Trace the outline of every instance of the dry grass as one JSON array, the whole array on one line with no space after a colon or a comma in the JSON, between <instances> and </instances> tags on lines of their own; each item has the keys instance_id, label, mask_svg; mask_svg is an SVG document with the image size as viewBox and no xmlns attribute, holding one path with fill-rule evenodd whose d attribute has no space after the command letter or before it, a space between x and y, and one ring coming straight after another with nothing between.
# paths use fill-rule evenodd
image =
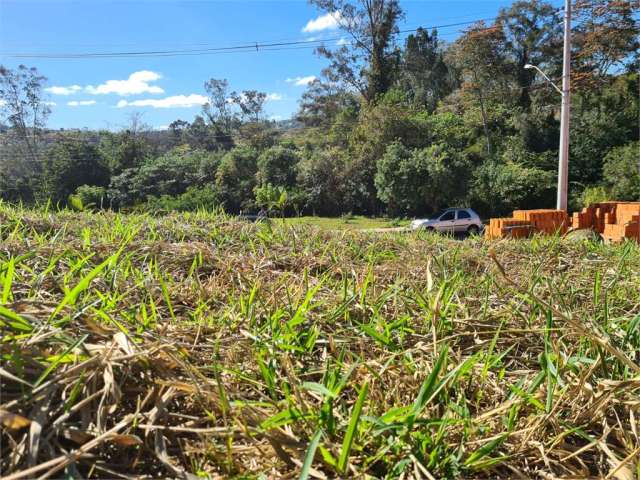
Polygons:
<instances>
[{"instance_id":1,"label":"dry grass","mask_svg":"<svg viewBox=\"0 0 640 480\"><path fill-rule=\"evenodd\" d=\"M333 233L307 227L243 224L205 213L160 217L28 211L0 205L1 469L4 478L146 478L150 477L319 478L597 478L633 479L639 475L640 353L640 250L634 243L615 247L549 238L491 243L479 238L462 241L424 234Z\"/></svg>"}]
</instances>

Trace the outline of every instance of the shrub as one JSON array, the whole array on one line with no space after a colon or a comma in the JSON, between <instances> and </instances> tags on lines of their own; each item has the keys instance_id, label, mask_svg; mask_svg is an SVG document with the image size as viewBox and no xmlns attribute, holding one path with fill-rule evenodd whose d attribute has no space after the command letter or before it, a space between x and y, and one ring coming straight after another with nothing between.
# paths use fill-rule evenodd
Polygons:
<instances>
[{"instance_id":1,"label":"shrub","mask_svg":"<svg viewBox=\"0 0 640 480\"><path fill-rule=\"evenodd\" d=\"M207 186L201 187L193 186L188 188L185 192L177 196L163 195L158 197L154 196L149 196L146 206L147 209L154 212L169 211L193 211L202 210L213 211L218 209L220 204L218 199L218 195L212 186Z\"/></svg>"},{"instance_id":2,"label":"shrub","mask_svg":"<svg viewBox=\"0 0 640 480\"><path fill-rule=\"evenodd\" d=\"M349 210L350 205L345 199L344 188L345 176L341 174L345 169L345 161L341 150L334 148L314 152L303 158L298 167L298 182L304 193L308 207L314 215L337 215L344 211Z\"/></svg>"},{"instance_id":3,"label":"shrub","mask_svg":"<svg viewBox=\"0 0 640 480\"><path fill-rule=\"evenodd\" d=\"M602 186L588 186L581 192L580 197L580 207L586 207L594 203L602 202L608 200L610 196L609 192Z\"/></svg>"},{"instance_id":4,"label":"shrub","mask_svg":"<svg viewBox=\"0 0 640 480\"><path fill-rule=\"evenodd\" d=\"M109 171L97 147L81 137L62 137L53 147L45 158L44 163L44 176L40 186L42 199L49 199L56 203L65 203L71 194L75 192L77 188L83 185L95 185L102 186L107 184L109 180Z\"/></svg>"},{"instance_id":5,"label":"shrub","mask_svg":"<svg viewBox=\"0 0 640 480\"><path fill-rule=\"evenodd\" d=\"M633 201L640 200L640 142L636 141L623 146L614 148L605 156L604 161L603 175L605 183L609 188L612 199Z\"/></svg>"},{"instance_id":6,"label":"shrub","mask_svg":"<svg viewBox=\"0 0 640 480\"><path fill-rule=\"evenodd\" d=\"M216 167L217 163L215 155L197 150L193 151L180 145L162 156L147 159L139 168L130 168L123 171L117 176L113 177L109 186L109 195L115 206L121 207L135 204L143 201L152 196L157 197L165 196L176 197L186 192L188 188L200 186L205 178L213 178L213 174L207 172Z\"/></svg>"},{"instance_id":7,"label":"shrub","mask_svg":"<svg viewBox=\"0 0 640 480\"><path fill-rule=\"evenodd\" d=\"M299 161L298 153L293 149L281 146L274 146L264 151L259 157L257 161L257 176L258 183L262 185L269 184L285 187L289 187L295 185L296 175L296 166Z\"/></svg>"},{"instance_id":8,"label":"shrub","mask_svg":"<svg viewBox=\"0 0 640 480\"><path fill-rule=\"evenodd\" d=\"M466 194L466 187L470 171L463 155L442 144L436 144L424 149L410 150L399 142L393 142L387 149L382 158L378 161L375 182L378 198L387 205L388 211L391 215L430 212L455 203Z\"/></svg>"},{"instance_id":9,"label":"shrub","mask_svg":"<svg viewBox=\"0 0 640 480\"><path fill-rule=\"evenodd\" d=\"M82 185L76 189L75 195L80 201L83 208L97 208L101 209L108 207L108 202L107 191L105 187L90 185Z\"/></svg>"},{"instance_id":10,"label":"shrub","mask_svg":"<svg viewBox=\"0 0 640 480\"><path fill-rule=\"evenodd\" d=\"M234 212L244 209L249 209L253 208L253 190L256 184L257 158L257 153L254 149L247 147L237 147L226 153L222 159L216 175L216 189L219 195L220 200L227 211Z\"/></svg>"},{"instance_id":11,"label":"shrub","mask_svg":"<svg viewBox=\"0 0 640 480\"><path fill-rule=\"evenodd\" d=\"M507 214L516 209L543 208L552 208L555 203L555 183L556 177L554 173L546 171L533 167L528 167L515 163L503 163L493 160L482 165L476 170L471 192L472 205L480 214L493 216Z\"/></svg>"}]
</instances>

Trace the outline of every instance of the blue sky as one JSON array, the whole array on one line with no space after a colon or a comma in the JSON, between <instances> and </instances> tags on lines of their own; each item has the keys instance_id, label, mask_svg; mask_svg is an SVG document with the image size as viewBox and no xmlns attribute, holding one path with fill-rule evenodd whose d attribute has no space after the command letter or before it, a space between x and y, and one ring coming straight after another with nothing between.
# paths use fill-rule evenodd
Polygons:
<instances>
[{"instance_id":1,"label":"blue sky","mask_svg":"<svg viewBox=\"0 0 640 480\"><path fill-rule=\"evenodd\" d=\"M48 126L55 128L119 128L126 124L132 112L141 112L144 123L159 129L178 118L190 121L200 111L204 93L203 84L208 78L227 78L233 90L257 89L270 95L266 108L267 116L278 119L289 118L297 109L298 101L308 79L318 76L326 62L315 55L311 46L305 45L269 51L263 49L226 53L146 57L87 58L80 59L14 58L9 54L92 53L134 51L193 50L261 43L342 37L332 18L317 10L304 0L257 1L93 0L0 0L0 64L14 68L21 63L35 67L48 78L48 100L53 104ZM509 5L511 1L489 0L460 0L438 1L401 1L406 15L400 29L447 24L495 17L500 7ZM454 40L463 26L440 28L442 39Z\"/></svg>"}]
</instances>

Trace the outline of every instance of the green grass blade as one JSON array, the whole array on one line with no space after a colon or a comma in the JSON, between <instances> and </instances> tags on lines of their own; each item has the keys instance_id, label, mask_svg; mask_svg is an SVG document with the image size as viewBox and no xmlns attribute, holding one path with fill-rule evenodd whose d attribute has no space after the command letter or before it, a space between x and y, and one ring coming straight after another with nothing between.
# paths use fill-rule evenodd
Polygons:
<instances>
[{"instance_id":1,"label":"green grass blade","mask_svg":"<svg viewBox=\"0 0 640 480\"><path fill-rule=\"evenodd\" d=\"M433 393L436 389L436 380L443 367L448 354L448 348L446 345L441 352L431 372L422 385L414 403L410 414L407 420L408 429L411 429L416 417L426 405L428 400L431 398Z\"/></svg>"},{"instance_id":2,"label":"green grass blade","mask_svg":"<svg viewBox=\"0 0 640 480\"><path fill-rule=\"evenodd\" d=\"M19 330L25 332L30 332L34 329L28 321L18 314L1 305L0 306L0 316L8 320L9 320L8 325L14 329ZM1 321L0 321L0 323L6 323Z\"/></svg>"},{"instance_id":3,"label":"green grass blade","mask_svg":"<svg viewBox=\"0 0 640 480\"><path fill-rule=\"evenodd\" d=\"M88 338L88 334L85 334L79 339L67 348L62 354L58 355L54 361L50 364L40 376L34 384L34 388L35 387L39 386L51 373L64 358L77 347L83 343Z\"/></svg>"},{"instance_id":4,"label":"green grass blade","mask_svg":"<svg viewBox=\"0 0 640 480\"><path fill-rule=\"evenodd\" d=\"M346 434L343 441L340 455L338 461L338 470L343 473L345 472L350 452L352 448L357 426L359 422L362 410L368 391L368 385L366 382L360 390L357 400L353 409L350 422L348 426Z\"/></svg>"},{"instance_id":5,"label":"green grass blade","mask_svg":"<svg viewBox=\"0 0 640 480\"><path fill-rule=\"evenodd\" d=\"M82 278L74 288L69 291L55 309L50 318L57 316L64 307L69 304L74 305L80 294L87 289L92 281L106 269L106 267L116 261L123 249L120 249L97 266L92 269L89 273Z\"/></svg>"},{"instance_id":6,"label":"green grass blade","mask_svg":"<svg viewBox=\"0 0 640 480\"><path fill-rule=\"evenodd\" d=\"M306 480L309 476L317 448L321 438L322 434L322 430L318 430L312 438L306 453L303 465L301 471L299 479L302 480Z\"/></svg>"},{"instance_id":7,"label":"green grass blade","mask_svg":"<svg viewBox=\"0 0 640 480\"><path fill-rule=\"evenodd\" d=\"M331 399L335 397L335 394L325 386L319 383L315 382L304 382L301 386L303 389L317 393L323 396Z\"/></svg>"},{"instance_id":8,"label":"green grass blade","mask_svg":"<svg viewBox=\"0 0 640 480\"><path fill-rule=\"evenodd\" d=\"M498 437L484 445L470 454L468 458L465 460L464 465L468 467L472 467L480 462L481 460L492 452L504 442L508 435L506 432Z\"/></svg>"},{"instance_id":9,"label":"green grass blade","mask_svg":"<svg viewBox=\"0 0 640 480\"><path fill-rule=\"evenodd\" d=\"M7 267L6 271L3 276L3 285L1 303L3 304L7 304L11 297L11 291L14 273L15 271L15 258L11 258L7 263Z\"/></svg>"}]
</instances>

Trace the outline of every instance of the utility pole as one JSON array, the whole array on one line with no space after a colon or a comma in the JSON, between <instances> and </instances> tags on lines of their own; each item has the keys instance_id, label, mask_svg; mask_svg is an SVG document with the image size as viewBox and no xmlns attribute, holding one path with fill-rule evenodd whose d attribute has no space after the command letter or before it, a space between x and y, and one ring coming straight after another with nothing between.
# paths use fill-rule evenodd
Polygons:
<instances>
[{"instance_id":1,"label":"utility pole","mask_svg":"<svg viewBox=\"0 0 640 480\"><path fill-rule=\"evenodd\" d=\"M563 63L561 117L559 155L558 185L557 190L557 209L567 211L568 183L569 138L570 112L570 72L571 68L570 64L571 60L571 0L565 0L564 17L564 30Z\"/></svg>"}]
</instances>

